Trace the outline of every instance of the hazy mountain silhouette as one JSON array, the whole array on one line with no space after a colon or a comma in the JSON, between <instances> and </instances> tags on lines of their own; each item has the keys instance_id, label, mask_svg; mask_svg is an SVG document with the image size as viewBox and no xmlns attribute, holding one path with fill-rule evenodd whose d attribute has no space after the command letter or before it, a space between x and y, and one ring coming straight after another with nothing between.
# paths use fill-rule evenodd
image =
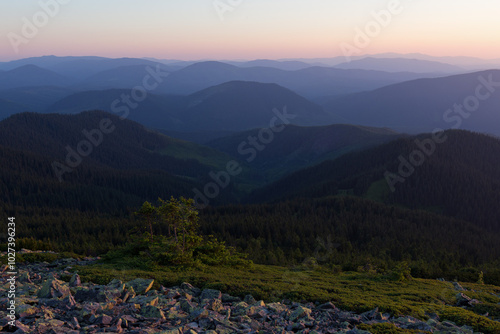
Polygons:
<instances>
[{"instance_id":1,"label":"hazy mountain silhouette","mask_svg":"<svg viewBox=\"0 0 500 334\"><path fill-rule=\"evenodd\" d=\"M97 73L121 67L136 66L151 66L155 67L159 62L146 59L132 58L110 58L91 56L77 57L73 56L67 57L44 56L42 57L35 57L0 63L0 69L5 70L10 70L27 65L32 65L55 72L63 76L77 81L85 79ZM135 83L135 85L140 84L140 81ZM176 69L181 68L177 65Z\"/></svg>"},{"instance_id":2,"label":"hazy mountain silhouette","mask_svg":"<svg viewBox=\"0 0 500 334\"><path fill-rule=\"evenodd\" d=\"M59 63L50 67L50 69L59 73L63 73L68 76L74 77L79 79L83 79L103 71L107 71L115 68L140 65L145 67L148 66L155 66L159 63L144 59L130 58L119 58L117 59L102 58L98 59L79 59L71 60ZM135 84L141 84L142 80Z\"/></svg>"},{"instance_id":3,"label":"hazy mountain silhouette","mask_svg":"<svg viewBox=\"0 0 500 334\"><path fill-rule=\"evenodd\" d=\"M39 67L34 65L25 65L14 69L0 73L0 89L4 89L20 87L45 86L67 86L71 84L71 80L56 73Z\"/></svg>"},{"instance_id":4,"label":"hazy mountain silhouette","mask_svg":"<svg viewBox=\"0 0 500 334\"><path fill-rule=\"evenodd\" d=\"M182 96L172 96L149 94L146 99L136 104L136 108L131 108L127 107L124 112L114 113L117 115L135 121L152 128L173 128L178 121L172 117L182 110L186 97ZM101 110L113 113L128 105L124 102L120 102L123 96L130 96L132 90L128 89L112 89L110 90L102 90L78 92L64 98L47 108L46 112L69 114L76 114L88 110ZM115 100L119 102L114 109L113 106Z\"/></svg>"},{"instance_id":5,"label":"hazy mountain silhouette","mask_svg":"<svg viewBox=\"0 0 500 334\"><path fill-rule=\"evenodd\" d=\"M0 119L4 119L13 114L19 113L25 111L26 111L27 107L20 104L19 104L0 98Z\"/></svg>"},{"instance_id":6,"label":"hazy mountain silhouette","mask_svg":"<svg viewBox=\"0 0 500 334\"><path fill-rule=\"evenodd\" d=\"M455 112L452 113L446 110L453 109L455 104L471 103L474 99L467 102L466 98L475 96L477 87L491 79L495 82L500 82L500 70L492 70L430 79L420 79L384 87L373 91L354 94L334 99L324 104L326 110L350 123L379 127L389 127L398 131L415 133L432 131L436 128L448 129L452 127L496 134L500 134L500 114L497 109L500 104L500 87L488 87L480 89L480 94L489 94L488 98L480 102L479 109L473 112L466 118ZM496 91L491 94L488 89L492 89Z\"/></svg>"},{"instance_id":7,"label":"hazy mountain silhouette","mask_svg":"<svg viewBox=\"0 0 500 334\"><path fill-rule=\"evenodd\" d=\"M51 56L32 57L20 59L7 62L0 62L0 69L5 70L9 70L17 68L26 65L35 65L42 68L49 69L53 66L56 66L61 63L69 61L78 60L103 60L108 58L93 56L84 56L80 57L76 56L60 57L51 55Z\"/></svg>"},{"instance_id":8,"label":"hazy mountain silhouette","mask_svg":"<svg viewBox=\"0 0 500 334\"><path fill-rule=\"evenodd\" d=\"M287 108L287 113L294 116L286 120L292 124L309 125L325 124L330 121L328 114L323 111L322 107L313 103L289 90L274 84L266 84L254 82L233 81L205 89L187 97L187 104L179 117L185 123L179 128L190 128L200 130L244 130L259 127L267 127L276 115L272 110L276 109L283 114L283 108ZM279 119L278 124L285 120Z\"/></svg>"},{"instance_id":9,"label":"hazy mountain silhouette","mask_svg":"<svg viewBox=\"0 0 500 334\"><path fill-rule=\"evenodd\" d=\"M42 112L51 105L61 99L69 95L74 93L74 91L66 88L51 86L38 86L36 87L31 87L15 88L4 90L0 90L0 98L25 106L23 111ZM4 110L6 116L14 113L17 111L9 111L8 113Z\"/></svg>"},{"instance_id":10,"label":"hazy mountain silhouette","mask_svg":"<svg viewBox=\"0 0 500 334\"><path fill-rule=\"evenodd\" d=\"M171 74L157 90L174 94L189 94L208 87L230 81L252 81L264 83L275 83L291 90L307 98L314 98L326 96L334 96L373 89L400 82L422 77L422 74L410 73L393 73L359 70L345 70L326 67L310 67L294 71L287 71L270 67L251 67L243 68L219 62L210 61L193 64Z\"/></svg>"},{"instance_id":11,"label":"hazy mountain silhouette","mask_svg":"<svg viewBox=\"0 0 500 334\"><path fill-rule=\"evenodd\" d=\"M308 63L321 63L330 66L336 66L346 62L360 60L367 57L392 59L397 58L412 59L430 61L444 63L466 69L467 70L475 70L500 68L500 59L483 59L475 57L459 56L446 56L442 57L436 56L431 56L419 53L412 53L406 54L390 52L385 53L357 56L352 56L348 58L341 56L329 58L298 58L282 59L289 61L300 61Z\"/></svg>"},{"instance_id":12,"label":"hazy mountain silhouette","mask_svg":"<svg viewBox=\"0 0 500 334\"><path fill-rule=\"evenodd\" d=\"M402 72L425 73L458 73L466 71L462 68L445 63L433 61L401 58L380 58L369 57L361 59L343 63L334 67L341 69L355 69L372 70L390 72Z\"/></svg>"},{"instance_id":13,"label":"hazy mountain silhouette","mask_svg":"<svg viewBox=\"0 0 500 334\"><path fill-rule=\"evenodd\" d=\"M113 89L126 88L131 89L137 86L142 86L144 78L148 73L146 70L148 66L156 71L158 65L161 71L169 72L170 68L165 65L152 63L147 64L124 66L118 67L103 71L90 76L78 83L74 88L81 90L90 90Z\"/></svg>"},{"instance_id":14,"label":"hazy mountain silhouette","mask_svg":"<svg viewBox=\"0 0 500 334\"><path fill-rule=\"evenodd\" d=\"M91 90L121 88L132 88L143 84L143 80L148 74L146 67L150 67L156 70L159 64L162 73L170 73L168 77L162 77L163 83L154 89L155 94L190 94L203 89L230 81L252 81L264 83L275 83L292 90L308 98L317 98L370 90L388 85L422 77L422 73L394 73L359 70L343 70L334 68L317 66L318 62L311 63L294 61L259 60L247 62L228 62L239 66L216 61L190 62L153 61L147 59L125 58L113 59L98 57L48 57L29 58L6 63L0 63L0 69L10 70L31 64L38 68L25 68L23 72L16 74L18 80L26 80L19 85L14 80L11 84L0 85L0 90L22 86L59 86L79 90ZM40 68L51 71L51 75L45 74L49 80L45 82L40 80ZM66 81L55 80L54 74L63 75ZM31 77L38 77L38 80L27 80ZM438 76L438 74L426 74L426 76ZM0 77L7 73L1 73Z\"/></svg>"},{"instance_id":15,"label":"hazy mountain silhouette","mask_svg":"<svg viewBox=\"0 0 500 334\"><path fill-rule=\"evenodd\" d=\"M0 64L0 68L35 62L59 71L88 77L84 80L67 77L35 65L25 65L0 73L0 98L10 102L2 111L0 117L4 118L19 110L73 113L85 110L99 109L111 111L111 104L125 94L131 94L125 90L141 85L147 73L146 66L156 69L159 65L164 76L160 85L148 93L149 98L132 111L130 118L150 127L171 131L199 133L227 131L236 131L265 126L257 115L250 116L250 109L278 108L280 103L293 109L293 104L297 103L297 110L305 110L305 100L294 93L322 102L331 118L322 115L317 106L308 101L309 121L305 118L295 124L312 125L339 123L358 124L377 127L389 127L402 132L420 132L431 131L436 127L449 128L453 126L471 130L499 133L496 126L499 117L495 109L498 102L498 93L481 103L481 112L461 121L456 119L456 115L448 115L447 122L443 120L444 113L456 103L462 103L475 89L478 83L478 76L487 76L496 72L471 73L443 78L432 78L411 80L428 74L399 72L395 73L367 70L346 70L335 68L313 66L297 70L285 70L269 67L240 67L220 62L198 62L176 71L151 60L130 58L112 59L97 57L56 57L48 56ZM227 86L212 91L221 91L197 105L192 100L200 100L196 92L233 81L254 81L262 84L273 83L289 90L287 94L273 89L269 92L256 86L233 87L230 94ZM368 58L357 62L400 62L407 65L416 62L437 69L441 64L421 60ZM246 64L284 65L305 66L305 62L257 60ZM104 90L100 92L82 92L71 95L71 90ZM232 118L239 110L246 110L242 119ZM121 92L111 92L110 88L122 88ZM237 109L232 111L227 110L227 105ZM261 96L265 96L270 104L263 101ZM186 95L183 99L175 94Z\"/></svg>"},{"instance_id":16,"label":"hazy mountain silhouette","mask_svg":"<svg viewBox=\"0 0 500 334\"><path fill-rule=\"evenodd\" d=\"M310 63L298 61L283 61L264 59L259 59L257 60L249 61L245 62L225 61L225 63L240 67L270 67L283 70L289 71L298 70L314 66L325 66L327 65L316 63L312 64Z\"/></svg>"},{"instance_id":17,"label":"hazy mountain silhouette","mask_svg":"<svg viewBox=\"0 0 500 334\"><path fill-rule=\"evenodd\" d=\"M290 122L294 124L309 125L325 124L330 122L330 117L321 107L296 94L289 90L274 84L267 84L235 81L212 87L187 96L165 96L151 94L134 109L128 108L130 112L128 118L152 128L186 132L201 131L239 131L259 127L267 127L274 116L273 108L281 110L286 106L289 114L296 115ZM130 95L130 91L124 90L108 90L106 91L92 91L77 93L65 98L51 106L47 111L62 113L75 113L85 110L98 109L113 112L113 102L120 99L122 94ZM126 103L120 103L119 107L124 107Z\"/></svg>"}]
</instances>

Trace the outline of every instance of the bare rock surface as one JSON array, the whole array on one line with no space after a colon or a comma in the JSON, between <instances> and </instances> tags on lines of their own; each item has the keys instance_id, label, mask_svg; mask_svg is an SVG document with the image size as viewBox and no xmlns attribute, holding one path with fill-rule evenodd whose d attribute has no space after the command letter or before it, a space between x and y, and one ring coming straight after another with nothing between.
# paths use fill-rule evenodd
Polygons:
<instances>
[{"instance_id":1,"label":"bare rock surface","mask_svg":"<svg viewBox=\"0 0 500 334\"><path fill-rule=\"evenodd\" d=\"M392 317L376 309L360 314L340 310L331 302L320 305L285 302L266 303L249 295L243 299L225 294L218 290L197 288L186 282L176 287L162 287L158 290L153 289L154 280L140 278L127 282L114 279L106 285L82 283L79 276L68 271L72 266L93 263L92 258L82 262L74 259L64 259L50 263L38 263L23 265L18 268L16 304L17 319L15 328L7 324L7 281L3 277L0 287L0 332L29 333L123 333L138 334L161 333L165 334L200 333L212 334L239 333L340 333L353 334L370 333L356 328L360 324L391 323L400 328L433 333L473 333L472 329L466 326L460 327L449 321L441 321L437 318L424 321L409 317ZM462 292L460 303L472 303ZM60 277L72 277L65 283Z\"/></svg>"}]
</instances>

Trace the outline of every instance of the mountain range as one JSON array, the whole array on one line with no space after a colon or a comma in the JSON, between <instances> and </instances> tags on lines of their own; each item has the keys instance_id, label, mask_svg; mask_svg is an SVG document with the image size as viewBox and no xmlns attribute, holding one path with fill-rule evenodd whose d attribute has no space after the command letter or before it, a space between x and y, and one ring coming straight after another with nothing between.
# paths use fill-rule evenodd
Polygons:
<instances>
[{"instance_id":1,"label":"mountain range","mask_svg":"<svg viewBox=\"0 0 500 334\"><path fill-rule=\"evenodd\" d=\"M25 65L9 71L0 72L0 89L7 89L23 87L46 86L61 86L61 87L69 85L72 81L67 78L54 72L44 69L34 65Z\"/></svg>"},{"instance_id":2,"label":"mountain range","mask_svg":"<svg viewBox=\"0 0 500 334\"><path fill-rule=\"evenodd\" d=\"M399 131L413 133L430 132L437 128L446 129L457 128L500 135L500 130L496 125L500 120L500 114L497 109L500 104L500 70L491 70L430 79L419 79L388 86L368 92L358 93L332 99L323 104L326 110L349 123L370 126L385 126Z\"/></svg>"},{"instance_id":3,"label":"mountain range","mask_svg":"<svg viewBox=\"0 0 500 334\"><path fill-rule=\"evenodd\" d=\"M130 96L130 90L111 90L79 92L64 98L48 108L47 112L68 113L76 113L83 110L102 110L113 112L139 122L149 127L165 130L182 131L239 131L259 127L267 127L275 116L275 109L283 114L283 108L287 107L287 114L291 115L289 119L278 119L278 124L285 122L303 125L325 124L329 122L330 116L318 105L300 96L289 90L274 84L235 81L208 88L187 96L173 96L149 94L145 100L137 104L136 108L128 107L126 103L116 103L122 95Z\"/></svg>"},{"instance_id":4,"label":"mountain range","mask_svg":"<svg viewBox=\"0 0 500 334\"><path fill-rule=\"evenodd\" d=\"M127 117L151 128L202 143L235 132L265 127L273 116L272 110L286 107L298 117L290 123L303 126L339 124L350 124L374 127L387 127L399 132L410 133L429 132L437 128L458 128L499 135L499 130L494 126L498 121L498 96L495 92L499 70L465 73L471 71L459 64L488 64L469 58L451 59L449 63L444 63L445 59L413 55L405 56L388 54L356 59L348 63L335 65L349 69L332 68L323 60L285 60L281 61L261 60L242 62L229 61L225 63L213 61L193 62L127 58L113 59L98 57L56 57L52 56L26 59L0 64L0 120L23 111L50 113L76 113L86 110L106 110ZM160 82L137 106L133 100L129 106L122 99L141 87L148 71L158 73ZM492 93L478 107L478 111L473 113L456 110L455 105L478 102L474 99L475 89L484 81L489 82L483 94ZM461 71L466 74L444 74Z\"/></svg>"},{"instance_id":5,"label":"mountain range","mask_svg":"<svg viewBox=\"0 0 500 334\"><path fill-rule=\"evenodd\" d=\"M383 58L368 57L350 61L335 66L335 68L344 69L354 69L375 70L389 72L406 72L410 70L414 73L460 73L465 71L465 69L458 66L452 65L442 62L426 60L399 58Z\"/></svg>"}]
</instances>

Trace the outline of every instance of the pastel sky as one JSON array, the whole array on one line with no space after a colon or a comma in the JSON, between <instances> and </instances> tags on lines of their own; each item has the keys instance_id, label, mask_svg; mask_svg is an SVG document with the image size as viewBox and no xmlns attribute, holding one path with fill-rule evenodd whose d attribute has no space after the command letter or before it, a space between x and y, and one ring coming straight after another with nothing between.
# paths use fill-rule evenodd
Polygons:
<instances>
[{"instance_id":1,"label":"pastel sky","mask_svg":"<svg viewBox=\"0 0 500 334\"><path fill-rule=\"evenodd\" d=\"M356 47L356 55L390 52L405 53L423 53L436 56L474 56L484 58L500 58L500 1L496 0L243 0L32 0L14 1L0 0L0 61L44 55L68 56L93 55L112 57L148 57L191 60L205 59L312 58L343 56L341 45L351 45ZM354 44L358 31L372 27L368 45ZM374 12L386 11L396 8L383 25L375 22ZM26 28L28 21L39 26L36 33ZM50 9L52 16L44 14L43 6ZM223 9L216 10L216 3Z\"/></svg>"}]
</instances>

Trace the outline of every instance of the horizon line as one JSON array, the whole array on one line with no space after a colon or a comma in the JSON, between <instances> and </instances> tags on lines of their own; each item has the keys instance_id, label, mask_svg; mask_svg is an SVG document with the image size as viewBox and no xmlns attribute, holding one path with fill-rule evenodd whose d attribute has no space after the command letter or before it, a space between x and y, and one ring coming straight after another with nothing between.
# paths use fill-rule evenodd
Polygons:
<instances>
[{"instance_id":1,"label":"horizon line","mask_svg":"<svg viewBox=\"0 0 500 334\"><path fill-rule=\"evenodd\" d=\"M63 55L47 54L45 55L33 56L18 58L4 59L0 59L0 61L5 63L10 62L34 58L54 57L57 58L94 58L117 59L151 59L163 61L195 62L212 61L222 61L244 62L264 60L281 61L319 60L330 60L343 58L347 58L343 56L319 57L301 57L279 58L249 58L245 59L239 58L160 58L152 56L135 57L133 56L121 56L115 57L111 56L89 55ZM411 53L383 52L385 53L366 54L350 57L356 60L376 56L380 57L385 55L394 57L395 56L407 57L412 56L421 56L433 58L463 58L487 61L500 61L500 58L483 58L475 56L461 55L454 55L438 56L422 53L415 52Z\"/></svg>"}]
</instances>

